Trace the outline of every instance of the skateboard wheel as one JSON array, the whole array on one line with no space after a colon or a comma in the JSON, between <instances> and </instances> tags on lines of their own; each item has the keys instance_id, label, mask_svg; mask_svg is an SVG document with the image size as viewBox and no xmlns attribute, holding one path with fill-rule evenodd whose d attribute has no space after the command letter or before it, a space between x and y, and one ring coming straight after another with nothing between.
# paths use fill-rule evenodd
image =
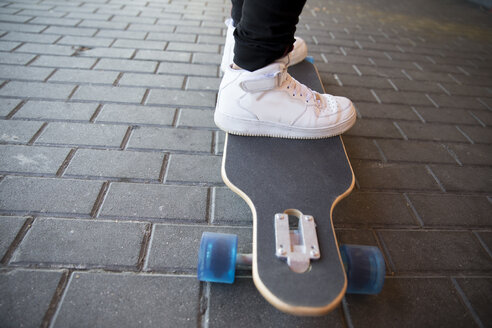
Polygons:
<instances>
[{"instance_id":1,"label":"skateboard wheel","mask_svg":"<svg viewBox=\"0 0 492 328\"><path fill-rule=\"evenodd\" d=\"M314 64L314 57L310 56L308 56L304 59L307 61L312 64Z\"/></svg>"},{"instance_id":2,"label":"skateboard wheel","mask_svg":"<svg viewBox=\"0 0 492 328\"><path fill-rule=\"evenodd\" d=\"M379 248L373 246L351 245L341 245L340 251L346 271L348 284L346 293L357 294L378 294L382 289L384 283L385 271L385 261Z\"/></svg>"},{"instance_id":3,"label":"skateboard wheel","mask_svg":"<svg viewBox=\"0 0 492 328\"><path fill-rule=\"evenodd\" d=\"M234 282L237 247L237 235L220 233L204 232L202 235L199 252L197 274L199 281L206 281L232 284Z\"/></svg>"}]
</instances>

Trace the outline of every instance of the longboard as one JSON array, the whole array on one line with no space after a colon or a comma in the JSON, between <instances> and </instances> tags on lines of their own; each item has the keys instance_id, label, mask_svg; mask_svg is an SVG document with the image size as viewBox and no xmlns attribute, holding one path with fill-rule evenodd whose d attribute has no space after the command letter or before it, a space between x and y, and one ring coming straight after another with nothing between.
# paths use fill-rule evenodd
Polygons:
<instances>
[{"instance_id":1,"label":"longboard","mask_svg":"<svg viewBox=\"0 0 492 328\"><path fill-rule=\"evenodd\" d=\"M332 217L333 208L339 201L350 193L354 186L354 175L340 136L324 139L306 140L283 139L263 137L248 137L226 134L222 168L222 177L227 186L245 200L251 209L253 217L253 240L252 273L254 282L259 291L269 302L282 311L297 315L322 315L334 309L341 302L347 287L347 280L333 226ZM295 215L300 212L314 218L318 250L313 247L312 254L319 255L319 259L311 259L307 270L302 273L296 272L277 255L283 251L279 249L276 213L284 213ZM306 60L289 68L289 73L300 82L323 94L324 88L315 66ZM296 230L294 221L289 230ZM295 232L290 239L297 239Z\"/></svg>"}]
</instances>

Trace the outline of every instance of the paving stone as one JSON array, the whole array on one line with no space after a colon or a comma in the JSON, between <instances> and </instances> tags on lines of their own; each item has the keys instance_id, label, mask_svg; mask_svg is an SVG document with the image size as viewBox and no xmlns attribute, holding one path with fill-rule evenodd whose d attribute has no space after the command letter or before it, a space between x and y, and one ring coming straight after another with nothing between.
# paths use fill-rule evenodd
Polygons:
<instances>
[{"instance_id":1,"label":"paving stone","mask_svg":"<svg viewBox=\"0 0 492 328\"><path fill-rule=\"evenodd\" d=\"M197 221L204 221L206 217L207 190L206 188L190 186L176 186L127 183L111 183L109 190L101 211L101 217L151 218L164 221L168 220Z\"/></svg>"},{"instance_id":2,"label":"paving stone","mask_svg":"<svg viewBox=\"0 0 492 328\"><path fill-rule=\"evenodd\" d=\"M197 77L191 76L190 76L187 80L186 89L189 90L197 89L200 90L212 90L214 91L219 89L220 81L222 81L218 78Z\"/></svg>"},{"instance_id":3,"label":"paving stone","mask_svg":"<svg viewBox=\"0 0 492 328\"><path fill-rule=\"evenodd\" d=\"M200 44L188 43L170 42L166 50L175 51L199 52L215 53L219 53L219 49L218 45ZM200 29L204 29L201 26Z\"/></svg>"},{"instance_id":4,"label":"paving stone","mask_svg":"<svg viewBox=\"0 0 492 328\"><path fill-rule=\"evenodd\" d=\"M79 149L76 153L66 170L65 176L100 177L138 179L151 179L158 180L163 163L164 153L151 153L111 150L99 150Z\"/></svg>"},{"instance_id":5,"label":"paving stone","mask_svg":"<svg viewBox=\"0 0 492 328\"><path fill-rule=\"evenodd\" d=\"M97 20L93 20L85 19L77 26L81 27L89 27L101 29L117 29L121 30L125 29L128 25L128 23L122 22L103 21Z\"/></svg>"},{"instance_id":6,"label":"paving stone","mask_svg":"<svg viewBox=\"0 0 492 328\"><path fill-rule=\"evenodd\" d=\"M95 121L100 122L115 122L133 124L148 124L171 125L174 119L176 109L172 108L158 107L150 107L129 105L109 104L105 104Z\"/></svg>"},{"instance_id":7,"label":"paving stone","mask_svg":"<svg viewBox=\"0 0 492 328\"><path fill-rule=\"evenodd\" d=\"M55 35L47 35L35 33L12 32L9 32L9 33L1 38L1 40L20 41L25 42L44 43L51 44L55 42L59 37Z\"/></svg>"},{"instance_id":8,"label":"paving stone","mask_svg":"<svg viewBox=\"0 0 492 328\"><path fill-rule=\"evenodd\" d=\"M135 53L135 49L115 48L93 48L89 49L78 50L77 55L86 57L111 58L122 58L127 59L131 57Z\"/></svg>"},{"instance_id":9,"label":"paving stone","mask_svg":"<svg viewBox=\"0 0 492 328\"><path fill-rule=\"evenodd\" d=\"M58 102L46 101L36 101L32 100L25 103L20 110L15 113L14 118L40 119L51 119L74 120L80 120L89 121L89 120L97 108L97 104L79 103Z\"/></svg>"},{"instance_id":10,"label":"paving stone","mask_svg":"<svg viewBox=\"0 0 492 328\"><path fill-rule=\"evenodd\" d=\"M210 152L212 147L212 133L208 131L197 130L162 128L140 127L134 131L129 141L128 148L147 149L172 150L203 152Z\"/></svg>"},{"instance_id":11,"label":"paving stone","mask_svg":"<svg viewBox=\"0 0 492 328\"><path fill-rule=\"evenodd\" d=\"M419 107L415 110L423 117L425 121L431 123L435 122L439 123L458 124L477 124L476 120L470 115L468 111L459 109L438 108L426 107Z\"/></svg>"},{"instance_id":12,"label":"paving stone","mask_svg":"<svg viewBox=\"0 0 492 328\"><path fill-rule=\"evenodd\" d=\"M148 35L147 40L171 41L186 42L195 42L197 37L195 36L197 35L190 34L170 33L150 32Z\"/></svg>"},{"instance_id":13,"label":"paving stone","mask_svg":"<svg viewBox=\"0 0 492 328\"><path fill-rule=\"evenodd\" d=\"M117 125L93 124L54 122L48 124L48 125L36 142L37 143L58 144L95 146L120 147L127 130L127 126Z\"/></svg>"},{"instance_id":14,"label":"paving stone","mask_svg":"<svg viewBox=\"0 0 492 328\"><path fill-rule=\"evenodd\" d=\"M184 76L166 75L154 75L134 73L125 73L122 78L118 81L118 85L127 86L135 86L153 88L172 88L181 89L184 82Z\"/></svg>"},{"instance_id":15,"label":"paving stone","mask_svg":"<svg viewBox=\"0 0 492 328\"><path fill-rule=\"evenodd\" d=\"M412 215L412 211L402 194L395 193L369 192L352 192L349 196L336 205L333 211L333 222L337 227L350 225L361 226L389 226L393 225L412 226L418 226L419 224L415 217Z\"/></svg>"},{"instance_id":16,"label":"paving stone","mask_svg":"<svg viewBox=\"0 0 492 328\"><path fill-rule=\"evenodd\" d=\"M4 51L0 57L0 63L5 64L15 64L22 65L26 64L34 58L36 57L36 55L30 54L10 53L6 53Z\"/></svg>"},{"instance_id":17,"label":"paving stone","mask_svg":"<svg viewBox=\"0 0 492 328\"><path fill-rule=\"evenodd\" d=\"M45 83L35 82L25 82L11 81L7 85L0 89L0 95L3 96L30 98L59 99L67 99L70 94L76 85L64 84Z\"/></svg>"},{"instance_id":18,"label":"paving stone","mask_svg":"<svg viewBox=\"0 0 492 328\"><path fill-rule=\"evenodd\" d=\"M351 129L346 132L346 135L351 136L377 137L391 138L395 138L402 139L402 136L398 130L392 122L384 120L370 120L358 119L356 123Z\"/></svg>"},{"instance_id":19,"label":"paving stone","mask_svg":"<svg viewBox=\"0 0 492 328\"><path fill-rule=\"evenodd\" d=\"M99 38L79 36L63 36L56 44L65 45L83 46L88 47L109 47L113 43L114 39L112 38L105 38L99 37Z\"/></svg>"},{"instance_id":20,"label":"paving stone","mask_svg":"<svg viewBox=\"0 0 492 328\"><path fill-rule=\"evenodd\" d=\"M46 79L53 71L53 69L45 68L28 67L20 66L4 65L0 65L0 73L3 78L11 80L23 80L42 81Z\"/></svg>"},{"instance_id":21,"label":"paving stone","mask_svg":"<svg viewBox=\"0 0 492 328\"><path fill-rule=\"evenodd\" d=\"M113 84L119 74L117 72L103 71L97 71L78 69L61 69L56 71L54 75L50 77L49 82L60 82L83 83L106 84Z\"/></svg>"},{"instance_id":22,"label":"paving stone","mask_svg":"<svg viewBox=\"0 0 492 328\"><path fill-rule=\"evenodd\" d=\"M492 145L486 145L476 144L472 145L464 144L448 144L448 147L456 154L460 161L465 165L492 165Z\"/></svg>"},{"instance_id":23,"label":"paving stone","mask_svg":"<svg viewBox=\"0 0 492 328\"><path fill-rule=\"evenodd\" d=\"M337 240L339 244L365 245L370 246L377 246L379 247L373 230L365 229L357 228L359 229L351 229L335 228Z\"/></svg>"},{"instance_id":24,"label":"paving stone","mask_svg":"<svg viewBox=\"0 0 492 328\"><path fill-rule=\"evenodd\" d=\"M81 21L80 19L64 18L43 17L37 17L32 20L28 23L35 24L58 25L59 26L74 26L78 25Z\"/></svg>"},{"instance_id":25,"label":"paving stone","mask_svg":"<svg viewBox=\"0 0 492 328\"><path fill-rule=\"evenodd\" d=\"M196 327L199 308L199 283L196 278L175 276L120 273L102 273L74 272L70 280L62 303L53 324L53 327L92 327L96 326L113 327L131 326L160 327Z\"/></svg>"},{"instance_id":26,"label":"paving stone","mask_svg":"<svg viewBox=\"0 0 492 328\"><path fill-rule=\"evenodd\" d=\"M162 51L148 50L144 50L138 49L134 59L148 60L152 60L163 61L173 62L172 65L169 63L163 63L161 62L159 67L168 65L173 66L175 64L174 62L189 62L192 53L182 52L174 52Z\"/></svg>"},{"instance_id":27,"label":"paving stone","mask_svg":"<svg viewBox=\"0 0 492 328\"><path fill-rule=\"evenodd\" d=\"M210 326L215 327L229 327L232 321L235 327L249 327L253 326L260 327L278 326L285 327L344 327L344 322L341 309L337 309L325 316L319 317L302 317L289 315L281 312L276 309L264 299L258 291L250 278L236 278L234 285L220 284L212 284L210 290L208 314L208 318ZM252 312L256 315L251 316Z\"/></svg>"},{"instance_id":28,"label":"paving stone","mask_svg":"<svg viewBox=\"0 0 492 328\"><path fill-rule=\"evenodd\" d=\"M188 271L195 274L198 260L198 254L202 233L206 231L233 234L238 235L238 253L252 253L252 247L251 241L252 235L252 230L250 227L244 228L217 227L209 226L169 225L155 224L147 261L145 266L145 270L156 271L179 272L184 272Z\"/></svg>"},{"instance_id":29,"label":"paving stone","mask_svg":"<svg viewBox=\"0 0 492 328\"><path fill-rule=\"evenodd\" d=\"M16 250L10 262L15 264L38 263L44 266L58 266L80 268L89 268L100 267L109 268L117 266L125 266L131 269L136 267L145 230L145 223L78 220L70 219L53 219L37 218Z\"/></svg>"},{"instance_id":30,"label":"paving stone","mask_svg":"<svg viewBox=\"0 0 492 328\"><path fill-rule=\"evenodd\" d=\"M387 278L381 294L372 296L349 295L346 297L353 325L367 327L392 327L397 321L399 327L431 327L438 326L469 327L473 325L473 319L460 300L458 294L449 279L439 278Z\"/></svg>"},{"instance_id":31,"label":"paving stone","mask_svg":"<svg viewBox=\"0 0 492 328\"><path fill-rule=\"evenodd\" d=\"M26 24L6 23L0 23L0 30L2 31L6 31L27 32L38 33L40 32L48 26L44 25L38 25Z\"/></svg>"},{"instance_id":32,"label":"paving stone","mask_svg":"<svg viewBox=\"0 0 492 328\"><path fill-rule=\"evenodd\" d=\"M179 118L176 126L195 127L201 127L216 128L213 117L214 112L211 110L207 110L191 109L185 108L180 110Z\"/></svg>"},{"instance_id":33,"label":"paving stone","mask_svg":"<svg viewBox=\"0 0 492 328\"><path fill-rule=\"evenodd\" d=\"M132 60L118 59L109 59L103 58L97 64L94 69L107 70L116 70L126 72L145 72L150 73L154 72L157 65L157 62L147 61Z\"/></svg>"},{"instance_id":34,"label":"paving stone","mask_svg":"<svg viewBox=\"0 0 492 328\"><path fill-rule=\"evenodd\" d=\"M443 144L436 142L423 142L415 141L393 140L378 140L377 142L386 157L389 161L412 161L424 163L445 163L456 164L455 160L448 152Z\"/></svg>"},{"instance_id":35,"label":"paving stone","mask_svg":"<svg viewBox=\"0 0 492 328\"><path fill-rule=\"evenodd\" d=\"M492 316L489 309L489 305L492 304L492 299L491 295L488 291L492 290L492 279L488 278L461 278L456 280L463 291L467 299L470 303L473 309L478 316L481 323L485 326L492 321Z\"/></svg>"},{"instance_id":36,"label":"paving stone","mask_svg":"<svg viewBox=\"0 0 492 328\"><path fill-rule=\"evenodd\" d=\"M1 130L0 138L0 142L5 143L27 143L42 126L42 122L30 122L24 121L4 120L0 120L0 132Z\"/></svg>"},{"instance_id":37,"label":"paving stone","mask_svg":"<svg viewBox=\"0 0 492 328\"><path fill-rule=\"evenodd\" d=\"M468 137L470 137L474 142L479 143L483 143L492 144L492 129L489 127L486 128L477 126L478 127L470 126L460 126L460 127Z\"/></svg>"},{"instance_id":38,"label":"paving stone","mask_svg":"<svg viewBox=\"0 0 492 328\"><path fill-rule=\"evenodd\" d=\"M110 30L98 30L97 34L94 35L97 37L104 37L117 38L132 39L143 40L145 37L147 33L145 32L128 31ZM92 15L94 14L89 14Z\"/></svg>"},{"instance_id":39,"label":"paving stone","mask_svg":"<svg viewBox=\"0 0 492 328\"><path fill-rule=\"evenodd\" d=\"M97 29L85 28L76 27L56 26L51 26L45 30L44 29L43 34L69 35L82 36L93 36L97 31ZM70 18L70 15L66 16ZM58 36L57 39L59 38Z\"/></svg>"},{"instance_id":40,"label":"paving stone","mask_svg":"<svg viewBox=\"0 0 492 328\"><path fill-rule=\"evenodd\" d=\"M14 240L24 223L26 219L25 217L20 217L0 216L0 259L4 256L11 244ZM0 304L0 314L2 307Z\"/></svg>"},{"instance_id":41,"label":"paving stone","mask_svg":"<svg viewBox=\"0 0 492 328\"><path fill-rule=\"evenodd\" d=\"M165 182L177 181L205 183L222 183L222 179L220 173L221 162L222 158L218 156L186 155L187 154L172 154L169 159L167 172Z\"/></svg>"},{"instance_id":42,"label":"paving stone","mask_svg":"<svg viewBox=\"0 0 492 328\"><path fill-rule=\"evenodd\" d=\"M453 167L432 165L431 168L439 180L447 191L461 191L492 192L492 167Z\"/></svg>"},{"instance_id":43,"label":"paving stone","mask_svg":"<svg viewBox=\"0 0 492 328\"><path fill-rule=\"evenodd\" d=\"M21 101L19 99L1 98L0 101L0 116L6 116L17 106L18 106Z\"/></svg>"},{"instance_id":44,"label":"paving stone","mask_svg":"<svg viewBox=\"0 0 492 328\"><path fill-rule=\"evenodd\" d=\"M252 214L250 209L246 202L239 196L233 192L228 188L214 188L215 192L213 202L214 215L213 216L213 223L224 224L247 225L252 225Z\"/></svg>"},{"instance_id":45,"label":"paving stone","mask_svg":"<svg viewBox=\"0 0 492 328\"><path fill-rule=\"evenodd\" d=\"M222 55L220 54L200 53L193 53L192 62L194 64L208 64L219 65L221 61ZM215 76L215 73L210 75Z\"/></svg>"},{"instance_id":46,"label":"paving stone","mask_svg":"<svg viewBox=\"0 0 492 328\"><path fill-rule=\"evenodd\" d=\"M128 28L129 31L135 31L156 32L173 32L175 28L173 25L166 26L164 25L154 25L144 24L130 23L130 24Z\"/></svg>"},{"instance_id":47,"label":"paving stone","mask_svg":"<svg viewBox=\"0 0 492 328\"><path fill-rule=\"evenodd\" d=\"M140 103L144 95L146 90L142 88L112 87L114 86L104 86L82 85L75 92L72 97L73 100L89 100L93 101L116 102Z\"/></svg>"},{"instance_id":48,"label":"paving stone","mask_svg":"<svg viewBox=\"0 0 492 328\"><path fill-rule=\"evenodd\" d=\"M483 196L452 195L434 194L409 194L408 196L423 222L426 226L488 226L492 225L488 215L492 209L492 204Z\"/></svg>"},{"instance_id":49,"label":"paving stone","mask_svg":"<svg viewBox=\"0 0 492 328\"><path fill-rule=\"evenodd\" d=\"M433 272L461 272L490 273L492 270L492 261L472 233L465 231L393 231L386 230L378 232L386 247L398 273L413 272L422 272L426 273Z\"/></svg>"},{"instance_id":50,"label":"paving stone","mask_svg":"<svg viewBox=\"0 0 492 328\"><path fill-rule=\"evenodd\" d=\"M166 48L167 42L160 41L138 40L132 40L118 39L112 46L112 47L116 48L120 48L143 49L147 49L163 51Z\"/></svg>"},{"instance_id":51,"label":"paving stone","mask_svg":"<svg viewBox=\"0 0 492 328\"><path fill-rule=\"evenodd\" d=\"M221 35L222 33L221 29L219 28L211 27L207 27L199 26L201 27L189 26L184 26L182 25L177 27L176 32L179 33L187 33L206 34L210 34Z\"/></svg>"},{"instance_id":52,"label":"paving stone","mask_svg":"<svg viewBox=\"0 0 492 328\"><path fill-rule=\"evenodd\" d=\"M42 324L45 313L48 309L52 298L55 292L62 274L62 271L27 270L18 269L5 272L0 272L0 288L2 291L2 296L0 299L0 320L5 327L38 327Z\"/></svg>"},{"instance_id":53,"label":"paving stone","mask_svg":"<svg viewBox=\"0 0 492 328\"><path fill-rule=\"evenodd\" d=\"M40 174L50 174L55 175L60 166L69 153L69 149L45 147L14 145L0 145L0 153L2 153L2 157L0 159L0 171L4 172Z\"/></svg>"},{"instance_id":54,"label":"paving stone","mask_svg":"<svg viewBox=\"0 0 492 328\"><path fill-rule=\"evenodd\" d=\"M87 181L64 179L54 179L22 177L7 176L0 182L0 207L3 212L50 213L54 213L78 215L89 215L101 188L103 182L93 181Z\"/></svg>"},{"instance_id":55,"label":"paving stone","mask_svg":"<svg viewBox=\"0 0 492 328\"><path fill-rule=\"evenodd\" d=\"M41 55L30 65L33 66L57 67L76 68L85 68L87 69L93 66L96 60L97 59L75 57L59 56L55 56Z\"/></svg>"},{"instance_id":56,"label":"paving stone","mask_svg":"<svg viewBox=\"0 0 492 328\"><path fill-rule=\"evenodd\" d=\"M397 120L419 120L418 116L412 111L410 106L406 105L390 104L382 104L366 102L359 102L355 105L360 114L361 113L362 118L383 118Z\"/></svg>"},{"instance_id":57,"label":"paving stone","mask_svg":"<svg viewBox=\"0 0 492 328\"><path fill-rule=\"evenodd\" d=\"M215 67L208 65L191 64L179 63L173 63L171 64L161 64L158 69L158 73L160 74L162 73L187 75L192 76L206 76L217 77L217 73L218 71L217 67Z\"/></svg>"},{"instance_id":58,"label":"paving stone","mask_svg":"<svg viewBox=\"0 0 492 328\"><path fill-rule=\"evenodd\" d=\"M69 56L73 54L75 50L71 46L55 45L38 44L32 43L25 43L20 47L16 49L16 52L21 53L49 54L52 55L64 55Z\"/></svg>"},{"instance_id":59,"label":"paving stone","mask_svg":"<svg viewBox=\"0 0 492 328\"><path fill-rule=\"evenodd\" d=\"M148 104L160 105L179 106L191 106L210 107L214 107L216 102L216 92L200 91L167 90L152 89L149 93L147 100Z\"/></svg>"},{"instance_id":60,"label":"paving stone","mask_svg":"<svg viewBox=\"0 0 492 328\"><path fill-rule=\"evenodd\" d=\"M431 175L427 171L424 165L398 164L379 163L358 161L352 161L352 165L356 177L362 189L374 189L383 190L387 189L400 190L431 190L440 191L439 187Z\"/></svg>"},{"instance_id":61,"label":"paving stone","mask_svg":"<svg viewBox=\"0 0 492 328\"><path fill-rule=\"evenodd\" d=\"M17 47L21 45L21 43L20 42L4 41L0 40L0 51L2 51L9 52L13 50Z\"/></svg>"},{"instance_id":62,"label":"paving stone","mask_svg":"<svg viewBox=\"0 0 492 328\"><path fill-rule=\"evenodd\" d=\"M374 140L363 138L347 136L343 136L343 142L349 159L359 159L378 160L382 160L382 156L379 151Z\"/></svg>"},{"instance_id":63,"label":"paving stone","mask_svg":"<svg viewBox=\"0 0 492 328\"><path fill-rule=\"evenodd\" d=\"M405 134L409 139L427 140L442 141L448 141L467 142L467 140L459 131L455 126L448 125L426 124L420 123L402 122L398 122L398 124Z\"/></svg>"}]
</instances>

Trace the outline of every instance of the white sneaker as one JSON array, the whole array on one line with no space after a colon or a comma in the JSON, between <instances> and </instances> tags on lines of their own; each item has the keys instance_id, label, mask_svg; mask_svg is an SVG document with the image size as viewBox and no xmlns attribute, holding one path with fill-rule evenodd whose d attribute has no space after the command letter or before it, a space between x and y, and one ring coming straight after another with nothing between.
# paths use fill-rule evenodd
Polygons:
<instances>
[{"instance_id":1,"label":"white sneaker","mask_svg":"<svg viewBox=\"0 0 492 328\"><path fill-rule=\"evenodd\" d=\"M310 89L293 78L287 71L288 56L287 56L261 69L251 72L244 70L238 70L228 67L224 74L219 90L217 104L214 117L217 126L228 133L243 135L306 139L324 138L341 134L354 125L356 118L356 111L351 101L347 98L318 93Z\"/></svg>"},{"instance_id":2,"label":"white sneaker","mask_svg":"<svg viewBox=\"0 0 492 328\"><path fill-rule=\"evenodd\" d=\"M221 64L221 71L225 72L229 66L233 63L235 39L233 34L235 29L232 19L228 19L224 22L228 28L227 30L226 39L224 47L224 51ZM306 58L308 50L306 42L302 39L298 37L295 37L294 47L290 54L291 55L290 62L289 66L294 65L302 61Z\"/></svg>"}]
</instances>

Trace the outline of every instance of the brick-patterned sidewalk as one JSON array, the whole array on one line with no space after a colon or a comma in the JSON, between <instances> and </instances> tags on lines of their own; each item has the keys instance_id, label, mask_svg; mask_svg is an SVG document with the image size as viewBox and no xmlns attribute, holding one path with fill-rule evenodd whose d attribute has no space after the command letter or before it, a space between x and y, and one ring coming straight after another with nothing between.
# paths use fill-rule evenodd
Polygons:
<instances>
[{"instance_id":1,"label":"brick-patterned sidewalk","mask_svg":"<svg viewBox=\"0 0 492 328\"><path fill-rule=\"evenodd\" d=\"M1 0L0 5L0 215L0 327L378 327L492 327L492 218L492 24L489 14L462 0L440 1L340 0L308 1L298 26L298 34L308 42L328 92L352 98L358 110L358 123L344 138L357 179L357 189L334 210L338 238L343 242L379 245L387 260L387 281L380 296L347 296L338 310L323 318L299 318L279 313L259 295L249 277L239 277L234 285L201 284L195 279L196 254L202 230L239 233L242 251L251 250L251 217L247 205L224 186L219 175L223 135L213 124L213 109L219 82L219 64L230 5L228 0L195 1L119 0Z\"/></svg>"}]
</instances>

